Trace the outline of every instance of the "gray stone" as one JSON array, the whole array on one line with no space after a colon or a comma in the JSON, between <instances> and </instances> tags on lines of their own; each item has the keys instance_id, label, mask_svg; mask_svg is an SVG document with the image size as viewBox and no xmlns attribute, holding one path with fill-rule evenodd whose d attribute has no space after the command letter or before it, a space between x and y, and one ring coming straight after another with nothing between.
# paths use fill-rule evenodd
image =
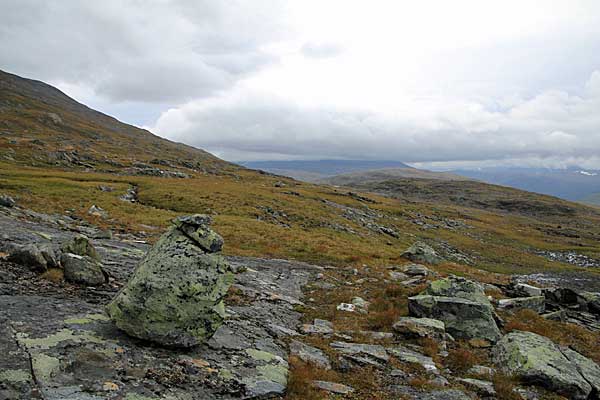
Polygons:
<instances>
[{"instance_id":1,"label":"gray stone","mask_svg":"<svg viewBox=\"0 0 600 400\"><path fill-rule=\"evenodd\" d=\"M11 197L7 195L0 195L0 206L5 206L3 207L11 208L15 206L16 204L15 200Z\"/></svg>"},{"instance_id":2,"label":"gray stone","mask_svg":"<svg viewBox=\"0 0 600 400\"><path fill-rule=\"evenodd\" d=\"M461 298L489 305L491 308L491 304L484 290L484 286L478 282L473 281L462 277L454 276L450 276L446 278L430 282L428 286L422 294L432 295L432 296L455 297Z\"/></svg>"},{"instance_id":3,"label":"gray stone","mask_svg":"<svg viewBox=\"0 0 600 400\"><path fill-rule=\"evenodd\" d=\"M348 394L354 392L354 390L352 387L338 383L331 382L325 381L313 381L313 386L321 390L336 394Z\"/></svg>"},{"instance_id":4,"label":"gray stone","mask_svg":"<svg viewBox=\"0 0 600 400\"><path fill-rule=\"evenodd\" d=\"M395 281L399 281L406 280L408 277L408 275L402 272L394 271L389 271L389 278Z\"/></svg>"},{"instance_id":5,"label":"gray stone","mask_svg":"<svg viewBox=\"0 0 600 400\"><path fill-rule=\"evenodd\" d=\"M542 289L539 288L528 284L522 283L518 283L514 285L514 289L517 294L522 297L536 296L540 296L543 294Z\"/></svg>"},{"instance_id":6,"label":"gray stone","mask_svg":"<svg viewBox=\"0 0 600 400\"><path fill-rule=\"evenodd\" d=\"M493 316L493 310L491 305L462 298L425 295L414 296L409 298L409 311L412 316L421 317L433 318L444 322L446 331L451 334L454 338L465 339L483 339L493 342L497 341L501 335Z\"/></svg>"},{"instance_id":7,"label":"gray stone","mask_svg":"<svg viewBox=\"0 0 600 400\"><path fill-rule=\"evenodd\" d=\"M221 251L223 243L222 237L211 229L209 227L213 220L208 215L195 214L197 215L184 216L176 218L173 222L175 226L193 240L206 252L213 253Z\"/></svg>"},{"instance_id":8,"label":"gray stone","mask_svg":"<svg viewBox=\"0 0 600 400\"><path fill-rule=\"evenodd\" d=\"M426 371L437 373L438 370L432 358L424 355L416 351L410 349L400 345L395 346L387 348L387 351L401 361L407 363L418 364L422 366Z\"/></svg>"},{"instance_id":9,"label":"gray stone","mask_svg":"<svg viewBox=\"0 0 600 400\"><path fill-rule=\"evenodd\" d=\"M442 262L442 258L438 256L434 249L425 243L421 242L416 242L401 254L401 256L411 261L419 263L434 264L438 264Z\"/></svg>"},{"instance_id":10,"label":"gray stone","mask_svg":"<svg viewBox=\"0 0 600 400\"><path fill-rule=\"evenodd\" d=\"M409 279L401 282L402 285L406 287L411 287L419 285L424 283L425 281L426 280L422 277L417 277Z\"/></svg>"},{"instance_id":11,"label":"gray stone","mask_svg":"<svg viewBox=\"0 0 600 400\"><path fill-rule=\"evenodd\" d=\"M435 339L444 340L445 336L445 326L443 322L438 320L427 318L401 317L398 321L394 323L392 328L396 334L405 337L417 337L422 338L427 337Z\"/></svg>"},{"instance_id":12,"label":"gray stone","mask_svg":"<svg viewBox=\"0 0 600 400\"><path fill-rule=\"evenodd\" d=\"M78 235L71 240L63 244L61 247L62 252L74 254L82 256L87 256L91 258L95 259L99 261L101 259L92 243L86 236L82 235Z\"/></svg>"},{"instance_id":13,"label":"gray stone","mask_svg":"<svg viewBox=\"0 0 600 400\"><path fill-rule=\"evenodd\" d=\"M41 272L46 271L48 263L41 250L34 244L28 244L24 245L17 245L12 247L9 251L8 261L25 266L34 271Z\"/></svg>"},{"instance_id":14,"label":"gray stone","mask_svg":"<svg viewBox=\"0 0 600 400\"><path fill-rule=\"evenodd\" d=\"M495 374L495 370L493 368L481 365L473 365L467 372L467 374L471 375L486 376L491 376Z\"/></svg>"},{"instance_id":15,"label":"gray stone","mask_svg":"<svg viewBox=\"0 0 600 400\"><path fill-rule=\"evenodd\" d=\"M583 377L592 387L595 393L600 393L600 367L596 363L573 350L568 348L562 348L561 350L565 357L574 364L577 370Z\"/></svg>"},{"instance_id":16,"label":"gray stone","mask_svg":"<svg viewBox=\"0 0 600 400\"><path fill-rule=\"evenodd\" d=\"M545 309L545 296L532 296L530 297L512 298L506 299L502 299L498 301L498 308L505 310L509 310L514 311L526 309L532 310L540 314L544 313Z\"/></svg>"},{"instance_id":17,"label":"gray stone","mask_svg":"<svg viewBox=\"0 0 600 400\"><path fill-rule=\"evenodd\" d=\"M329 345L347 358L362 365L371 365L377 367L382 367L383 363L387 363L389 357L385 348L379 345L350 343L344 342L333 342Z\"/></svg>"},{"instance_id":18,"label":"gray stone","mask_svg":"<svg viewBox=\"0 0 600 400\"><path fill-rule=\"evenodd\" d=\"M420 264L409 264L404 266L403 270L406 275L413 276L426 276L430 274L431 272L428 268Z\"/></svg>"},{"instance_id":19,"label":"gray stone","mask_svg":"<svg viewBox=\"0 0 600 400\"><path fill-rule=\"evenodd\" d=\"M470 378L460 378L457 380L468 388L473 390L479 394L485 396L495 396L496 393L493 382L476 379Z\"/></svg>"},{"instance_id":20,"label":"gray stone","mask_svg":"<svg viewBox=\"0 0 600 400\"><path fill-rule=\"evenodd\" d=\"M88 215L94 216L96 217L103 218L103 219L108 217L108 212L101 208L101 207L94 205L92 205L88 210Z\"/></svg>"},{"instance_id":21,"label":"gray stone","mask_svg":"<svg viewBox=\"0 0 600 400\"><path fill-rule=\"evenodd\" d=\"M367 310L369 305L369 302L360 297L354 297L353 299L352 297L351 304L352 304L356 307L363 310Z\"/></svg>"},{"instance_id":22,"label":"gray stone","mask_svg":"<svg viewBox=\"0 0 600 400\"><path fill-rule=\"evenodd\" d=\"M296 356L305 362L313 364L319 367L327 370L331 369L331 365L328 358L321 350L311 346L309 346L301 342L293 339L290 343L290 354Z\"/></svg>"},{"instance_id":23,"label":"gray stone","mask_svg":"<svg viewBox=\"0 0 600 400\"><path fill-rule=\"evenodd\" d=\"M65 279L70 282L90 286L96 286L104 284L107 280L101 264L96 260L87 256L82 256L70 253L63 253L61 257L61 262L63 266Z\"/></svg>"},{"instance_id":24,"label":"gray stone","mask_svg":"<svg viewBox=\"0 0 600 400\"><path fill-rule=\"evenodd\" d=\"M220 248L220 237L209 232L209 227L203 224L209 219L201 216L176 219L175 225L168 230L151 249L142 261L127 284L107 307L107 312L118 327L133 336L170 346L187 347L195 346L208 340L222 323L225 316L224 298L234 278L230 268L221 255L206 252L206 249ZM193 232L193 227L197 227L198 233Z\"/></svg>"},{"instance_id":25,"label":"gray stone","mask_svg":"<svg viewBox=\"0 0 600 400\"><path fill-rule=\"evenodd\" d=\"M588 399L593 387L581 374L577 365L582 365L581 361L575 363L570 360L561 352L560 348L549 339L531 332L513 331L502 338L493 349L492 353L496 365L506 373L514 375L525 382L539 385L556 392L571 399L580 400ZM586 360L584 365L591 361L581 356ZM569 355L574 358L573 354Z\"/></svg>"}]
</instances>

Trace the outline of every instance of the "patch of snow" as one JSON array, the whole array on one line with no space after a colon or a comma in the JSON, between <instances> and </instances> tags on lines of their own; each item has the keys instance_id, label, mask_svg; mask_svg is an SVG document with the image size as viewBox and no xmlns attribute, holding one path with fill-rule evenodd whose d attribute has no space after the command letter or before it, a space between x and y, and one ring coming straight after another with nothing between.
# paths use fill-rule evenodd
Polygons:
<instances>
[{"instance_id":1,"label":"patch of snow","mask_svg":"<svg viewBox=\"0 0 600 400\"><path fill-rule=\"evenodd\" d=\"M596 176L599 174L592 172L585 171L583 170L579 170L581 171L576 171L579 173L583 175L590 176Z\"/></svg>"}]
</instances>

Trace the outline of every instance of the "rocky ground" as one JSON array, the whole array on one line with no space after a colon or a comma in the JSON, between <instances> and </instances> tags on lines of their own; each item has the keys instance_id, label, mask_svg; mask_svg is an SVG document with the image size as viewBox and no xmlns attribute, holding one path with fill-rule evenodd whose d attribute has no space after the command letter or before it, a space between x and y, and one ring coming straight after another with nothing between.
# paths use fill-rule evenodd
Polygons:
<instances>
[{"instance_id":1,"label":"rocky ground","mask_svg":"<svg viewBox=\"0 0 600 400\"><path fill-rule=\"evenodd\" d=\"M235 277L226 299L226 321L206 343L187 349L171 348L134 338L117 328L105 312L105 307L123 287L152 246L139 236L109 233L69 216L41 214L11 206L0 208L0 347L4 356L0 360L0 399L193 399L281 398L292 393L292 398L405 399L548 399L552 398L597 399L600 388L600 367L594 362L597 336L591 332L600 329L600 295L594 279L549 274L521 276L496 286L437 272L435 266L441 259L432 248L419 242L402 254L410 263L376 272L365 266L360 272L290 261L227 256ZM371 331L343 329L343 323L376 314L375 305L358 296L338 304L334 320L320 307L319 296L334 298L348 287L390 285L390 281L407 304L409 315L394 317L392 330ZM71 274L66 250L86 255L75 257L77 268L85 265L89 274ZM543 330L570 327L574 331L571 336ZM82 234L91 239L92 249L78 239ZM578 340L553 340L573 336ZM523 320L535 321L534 329ZM100 279L92 286L89 279Z\"/></svg>"},{"instance_id":2,"label":"rocky ground","mask_svg":"<svg viewBox=\"0 0 600 400\"><path fill-rule=\"evenodd\" d=\"M0 399L145 399L164 398L177 399L250 398L284 393L288 373L287 350L283 338L295 334L290 328L298 325L301 315L293 307L303 304L301 288L319 268L308 264L284 261L232 257L228 259L236 273L234 286L238 296L227 305L227 321L206 344L190 350L167 349L131 338L116 328L104 313L104 306L125 282L150 246L142 240L126 235L104 240L102 231L67 217L42 215L22 210L4 208L0 213L0 228L3 248L31 243L58 245L82 232L91 237L109 275L108 283L93 288L63 282L55 283L18 264L0 260L0 347L5 355L0 362Z\"/></svg>"}]
</instances>

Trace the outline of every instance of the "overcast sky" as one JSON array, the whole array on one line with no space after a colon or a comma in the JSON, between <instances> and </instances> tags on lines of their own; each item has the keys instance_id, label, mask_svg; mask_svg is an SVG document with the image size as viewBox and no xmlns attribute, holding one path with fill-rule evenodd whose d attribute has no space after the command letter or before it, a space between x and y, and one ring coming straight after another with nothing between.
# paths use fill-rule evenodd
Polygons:
<instances>
[{"instance_id":1,"label":"overcast sky","mask_svg":"<svg viewBox=\"0 0 600 400\"><path fill-rule=\"evenodd\" d=\"M400 160L422 166L474 166L504 164L561 166L571 164L600 168L600 1L454 0L422 1L283 0L93 1L0 0L0 69L51 83L81 102L167 138L203 148L229 160L304 159L336 158Z\"/></svg>"}]
</instances>

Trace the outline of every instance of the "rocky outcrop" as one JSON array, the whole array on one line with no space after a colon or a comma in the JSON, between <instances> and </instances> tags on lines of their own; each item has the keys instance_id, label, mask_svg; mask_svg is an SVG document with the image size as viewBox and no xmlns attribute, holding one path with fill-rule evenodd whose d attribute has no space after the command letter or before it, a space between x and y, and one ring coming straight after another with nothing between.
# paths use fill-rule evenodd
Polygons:
<instances>
[{"instance_id":1,"label":"rocky outcrop","mask_svg":"<svg viewBox=\"0 0 600 400\"><path fill-rule=\"evenodd\" d=\"M107 307L108 313L117 326L132 336L156 342L163 345L181 347L191 347L204 342L213 335L225 317L223 299L233 279L229 266L218 253L223 243L222 238L208 227L209 217L201 215L193 215L176 219L173 226L163 235L142 261L127 284Z\"/></svg>"},{"instance_id":2,"label":"rocky outcrop","mask_svg":"<svg viewBox=\"0 0 600 400\"><path fill-rule=\"evenodd\" d=\"M443 261L441 257L436 253L434 249L425 243L421 242L416 242L401 254L401 256L411 261L418 263L434 264L438 264Z\"/></svg>"},{"instance_id":3,"label":"rocky outcrop","mask_svg":"<svg viewBox=\"0 0 600 400\"><path fill-rule=\"evenodd\" d=\"M463 339L483 339L493 343L497 341L501 335L493 316L493 309L487 304L456 297L449 297L425 295L417 295L409 298L409 311L411 315L418 317L424 317L431 318L443 321L447 332L451 334L454 338Z\"/></svg>"},{"instance_id":4,"label":"rocky outcrop","mask_svg":"<svg viewBox=\"0 0 600 400\"><path fill-rule=\"evenodd\" d=\"M398 336L410 338L424 338L426 337L443 341L445 336L445 326L443 322L438 320L427 318L401 317L392 327L394 331Z\"/></svg>"},{"instance_id":5,"label":"rocky outcrop","mask_svg":"<svg viewBox=\"0 0 600 400\"><path fill-rule=\"evenodd\" d=\"M290 343L290 354L297 357L303 361L312 364L316 366L327 370L331 369L331 365L329 360L325 354L321 350L311 346L305 344L301 342L293 339Z\"/></svg>"},{"instance_id":6,"label":"rocky outcrop","mask_svg":"<svg viewBox=\"0 0 600 400\"><path fill-rule=\"evenodd\" d=\"M446 331L456 338L465 339L483 339L493 343L500 338L501 334L495 321L493 307L484 292L483 286L479 283L455 276L431 282L421 295L409 297L409 311L412 316L430 318L442 321L445 325Z\"/></svg>"},{"instance_id":7,"label":"rocky outcrop","mask_svg":"<svg viewBox=\"0 0 600 400\"><path fill-rule=\"evenodd\" d=\"M530 332L514 331L501 338L493 350L494 360L498 367L506 373L512 374L527 382L545 387L570 399L579 400L588 399L593 390L597 393L600 380L600 369L597 364L571 349L562 349L548 338Z\"/></svg>"},{"instance_id":8,"label":"rocky outcrop","mask_svg":"<svg viewBox=\"0 0 600 400\"><path fill-rule=\"evenodd\" d=\"M71 240L65 243L61 247L61 251L65 253L69 253L74 254L81 256L87 256L91 258L99 261L101 259L92 243L86 236L82 235L78 235Z\"/></svg>"}]
</instances>

